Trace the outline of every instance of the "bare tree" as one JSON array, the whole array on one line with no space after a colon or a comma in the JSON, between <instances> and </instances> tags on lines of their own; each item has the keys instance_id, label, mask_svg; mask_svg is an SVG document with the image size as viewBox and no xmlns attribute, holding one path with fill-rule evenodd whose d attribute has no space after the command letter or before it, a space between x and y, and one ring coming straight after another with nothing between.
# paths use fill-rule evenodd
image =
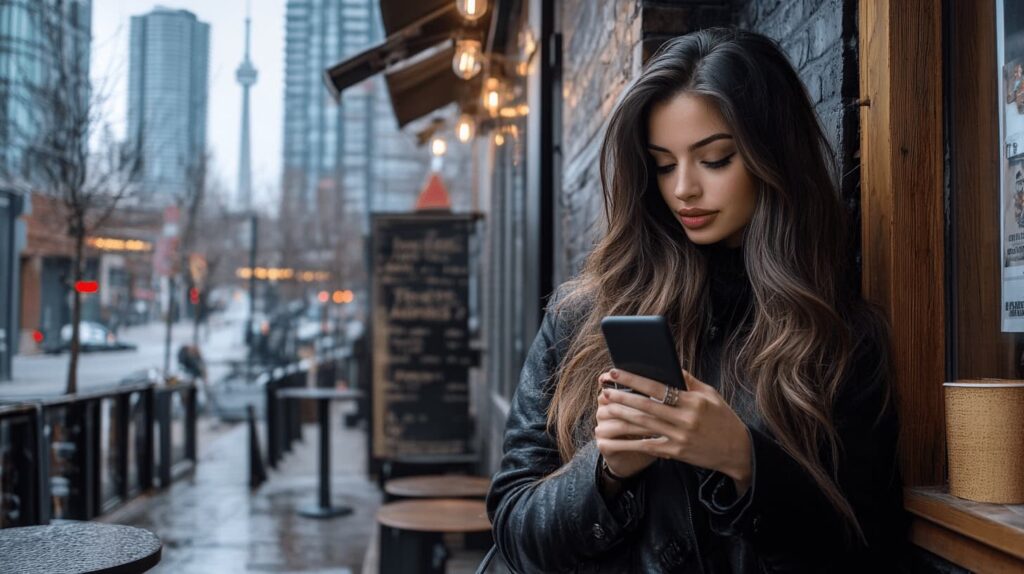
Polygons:
<instances>
[{"instance_id":1,"label":"bare tree","mask_svg":"<svg viewBox=\"0 0 1024 574\"><path fill-rule=\"evenodd\" d=\"M186 168L185 185L175 199L179 212L183 218L183 223L180 228L178 247L178 263L176 271L182 275L182 283L188 292L194 287L195 283L190 264L200 228L200 213L207 191L207 179L211 153L203 152ZM166 324L164 373L170 370L171 335L176 297L175 274L173 270L169 279L169 290L170 296Z\"/></svg>"},{"instance_id":2,"label":"bare tree","mask_svg":"<svg viewBox=\"0 0 1024 574\"><path fill-rule=\"evenodd\" d=\"M141 170L141 156L136 147L115 141L103 120L105 96L91 86L88 71L88 34L74 28L86 17L82 3L71 0L47 0L31 2L0 0L2 8L27 12L32 26L38 33L33 41L40 67L37 74L22 72L25 84L11 94L29 114L26 122L8 122L8 144L23 150L19 165L4 165L4 179L57 200L63 229L73 245L68 283L72 287L84 278L85 239L105 222L121 200L130 193ZM72 331L66 391L70 394L77 392L77 368L80 343L81 293L72 288ZM94 152L90 150L90 138L100 141Z\"/></svg>"}]
</instances>

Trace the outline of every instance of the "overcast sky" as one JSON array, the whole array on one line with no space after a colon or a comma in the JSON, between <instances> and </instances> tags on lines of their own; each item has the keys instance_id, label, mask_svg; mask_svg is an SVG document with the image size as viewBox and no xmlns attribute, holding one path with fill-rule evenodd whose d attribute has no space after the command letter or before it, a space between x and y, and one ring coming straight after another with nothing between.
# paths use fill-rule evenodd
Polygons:
<instances>
[{"instance_id":1,"label":"overcast sky","mask_svg":"<svg viewBox=\"0 0 1024 574\"><path fill-rule=\"evenodd\" d=\"M95 85L109 94L108 119L114 124L117 135L123 137L127 116L126 102L127 98L128 58L131 16L147 13L158 5L191 11L202 21L210 25L209 96L207 142L213 154L217 177L232 195L236 188L241 114L241 89L233 76L244 55L244 22L247 0L93 0L91 75ZM276 202L280 179L281 157L285 6L287 0L251 0L252 18L251 58L260 75L251 92L251 123L253 188L255 201L262 204L272 200Z\"/></svg>"}]
</instances>

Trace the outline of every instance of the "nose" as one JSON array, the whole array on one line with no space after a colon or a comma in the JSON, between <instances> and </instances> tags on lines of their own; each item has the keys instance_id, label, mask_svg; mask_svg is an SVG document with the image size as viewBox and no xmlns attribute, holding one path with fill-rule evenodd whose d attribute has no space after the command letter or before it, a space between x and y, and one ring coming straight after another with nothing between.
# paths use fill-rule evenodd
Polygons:
<instances>
[{"instance_id":1,"label":"nose","mask_svg":"<svg viewBox=\"0 0 1024 574\"><path fill-rule=\"evenodd\" d=\"M701 188L699 182L696 177L695 169L680 162L676 169L677 177L675 183L675 187L673 191L673 195L683 202L689 202L697 198L701 195Z\"/></svg>"}]
</instances>

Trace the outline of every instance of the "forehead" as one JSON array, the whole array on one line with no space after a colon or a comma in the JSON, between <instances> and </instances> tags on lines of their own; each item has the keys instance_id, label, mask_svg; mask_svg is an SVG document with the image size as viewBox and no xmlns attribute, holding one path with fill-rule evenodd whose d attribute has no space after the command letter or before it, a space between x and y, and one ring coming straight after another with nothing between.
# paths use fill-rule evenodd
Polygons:
<instances>
[{"instance_id":1,"label":"forehead","mask_svg":"<svg viewBox=\"0 0 1024 574\"><path fill-rule=\"evenodd\" d=\"M683 93L652 106L648 119L648 131L649 139L647 143L671 149L683 149L711 135L718 133L732 133L729 127L714 101L710 97Z\"/></svg>"}]
</instances>

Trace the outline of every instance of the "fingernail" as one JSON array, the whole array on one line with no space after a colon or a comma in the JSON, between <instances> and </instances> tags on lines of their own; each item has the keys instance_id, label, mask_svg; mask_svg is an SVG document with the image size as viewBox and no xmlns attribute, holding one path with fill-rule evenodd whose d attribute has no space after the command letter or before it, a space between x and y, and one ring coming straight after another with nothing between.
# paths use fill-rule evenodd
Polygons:
<instances>
[{"instance_id":1,"label":"fingernail","mask_svg":"<svg viewBox=\"0 0 1024 574\"><path fill-rule=\"evenodd\" d=\"M619 375L619 372L616 370L618 369L613 369L610 371L610 375L612 379L617 379Z\"/></svg>"}]
</instances>

